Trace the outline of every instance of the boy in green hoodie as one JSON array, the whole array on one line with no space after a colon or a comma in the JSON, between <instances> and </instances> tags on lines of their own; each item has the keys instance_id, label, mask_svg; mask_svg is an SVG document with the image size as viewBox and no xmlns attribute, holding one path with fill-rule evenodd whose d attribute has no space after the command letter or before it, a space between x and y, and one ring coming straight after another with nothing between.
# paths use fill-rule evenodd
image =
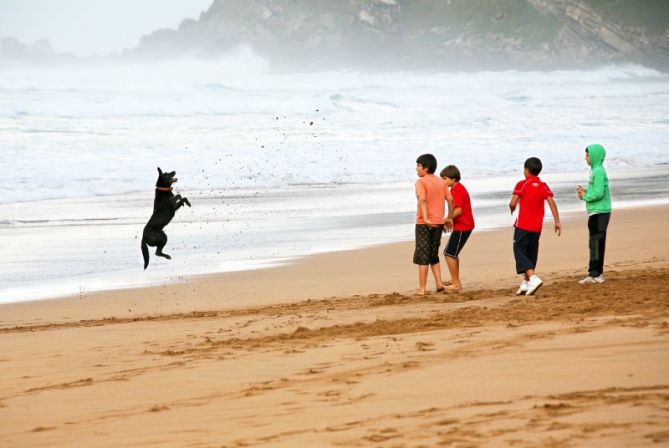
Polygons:
<instances>
[{"instance_id":1,"label":"boy in green hoodie","mask_svg":"<svg viewBox=\"0 0 669 448\"><path fill-rule=\"evenodd\" d=\"M588 276L579 281L580 284L600 283L604 282L603 272L606 235L611 213L611 204L608 177L603 165L606 153L604 147L599 144L592 144L585 148L585 159L591 169L587 190L580 186L576 187L579 199L585 201L589 218L588 222L589 236L589 267Z\"/></svg>"}]
</instances>

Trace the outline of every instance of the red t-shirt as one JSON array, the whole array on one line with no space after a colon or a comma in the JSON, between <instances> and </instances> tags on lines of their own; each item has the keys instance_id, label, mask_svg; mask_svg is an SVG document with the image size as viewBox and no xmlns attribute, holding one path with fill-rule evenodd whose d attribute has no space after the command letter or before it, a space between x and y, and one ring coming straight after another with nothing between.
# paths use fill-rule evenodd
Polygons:
<instances>
[{"instance_id":1,"label":"red t-shirt","mask_svg":"<svg viewBox=\"0 0 669 448\"><path fill-rule=\"evenodd\" d=\"M542 182L539 177L531 176L517 183L512 194L519 196L519 201L520 209L514 227L533 232L541 232L543 223L544 213L544 203L547 198L554 195L546 183Z\"/></svg>"},{"instance_id":2,"label":"red t-shirt","mask_svg":"<svg viewBox=\"0 0 669 448\"><path fill-rule=\"evenodd\" d=\"M470 197L464 185L458 182L450 190L453 197L454 204L454 208L461 208L462 211L460 215L454 219L453 230L460 231L469 231L473 230L475 226Z\"/></svg>"},{"instance_id":3,"label":"red t-shirt","mask_svg":"<svg viewBox=\"0 0 669 448\"><path fill-rule=\"evenodd\" d=\"M429 174L419 178L416 183L416 190L424 193L426 197L428 218L434 225L441 225L444 223L445 207L445 199L448 191L444 181L440 178L434 175ZM416 224L425 224L420 208L420 204L417 205Z\"/></svg>"}]
</instances>

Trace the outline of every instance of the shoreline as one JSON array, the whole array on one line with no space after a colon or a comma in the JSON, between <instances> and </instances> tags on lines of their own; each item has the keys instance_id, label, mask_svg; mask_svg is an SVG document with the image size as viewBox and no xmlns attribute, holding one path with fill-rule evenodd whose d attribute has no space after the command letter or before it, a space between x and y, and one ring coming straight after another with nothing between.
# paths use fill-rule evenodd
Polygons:
<instances>
[{"instance_id":1,"label":"shoreline","mask_svg":"<svg viewBox=\"0 0 669 448\"><path fill-rule=\"evenodd\" d=\"M15 292L16 300L0 301L0 306L22 303L48 301L106 293L110 293L114 291L133 290L161 287L203 278L228 275L241 272L260 271L291 265L303 259L315 256L324 256L335 253L364 250L389 244L413 243L413 239L409 237L390 242L377 242L366 244L354 244L350 247L320 250L310 253L271 259L262 259L252 263L243 260L239 262L244 267L219 271L180 275L171 275L167 277L141 280L136 272L128 274L123 272L106 273L102 276L89 279L85 287L81 287L81 281L86 279L68 279L35 286L25 285L0 291L4 296L9 296ZM669 199L659 198L650 200L630 201L616 204L617 210L650 208L661 207L669 205ZM495 232L502 231L508 228L509 224L496 223L483 227L477 227L476 232ZM576 219L583 214L582 210L568 208L560 213L562 221ZM58 289L65 292L56 292L46 293L39 291L47 287L53 287L57 284L61 285ZM123 286L113 286L115 276L121 278L126 275ZM442 250L448 238L445 233L442 242ZM129 281L127 274L134 278ZM552 218L548 218L548 223L552 222ZM77 288L80 293L74 293ZM79 287L72 287L76 283Z\"/></svg>"},{"instance_id":2,"label":"shoreline","mask_svg":"<svg viewBox=\"0 0 669 448\"><path fill-rule=\"evenodd\" d=\"M18 325L30 325L48 322L62 322L110 317L131 317L211 310L243 308L254 305L265 305L321 298L396 292L408 295L415 287L416 268L411 262L414 241L401 241L356 249L314 254L296 258L283 265L261 269L192 276L178 281L151 286L105 290L47 299L0 304L0 329ZM639 258L623 253L630 248L632 234L649 235L662 222L669 222L669 205L614 210L607 246L607 269L654 263L657 258L669 260L669 239L665 245L643 240L634 249ZM498 228L476 232L462 255L462 277L466 290L495 287L514 288L517 282L510 245L511 229ZM587 229L585 216L578 220L581 211L562 214L563 234L559 239L553 235L551 217L545 222L537 272L545 279L583 273L587 264ZM448 280L448 270L441 262L442 277ZM571 247L575 251L564 255L562 247ZM648 216L649 219L636 220L635 215ZM429 277L428 288L434 287ZM624 230L622 235L617 231L621 226ZM443 237L441 250L447 240Z\"/></svg>"}]
</instances>

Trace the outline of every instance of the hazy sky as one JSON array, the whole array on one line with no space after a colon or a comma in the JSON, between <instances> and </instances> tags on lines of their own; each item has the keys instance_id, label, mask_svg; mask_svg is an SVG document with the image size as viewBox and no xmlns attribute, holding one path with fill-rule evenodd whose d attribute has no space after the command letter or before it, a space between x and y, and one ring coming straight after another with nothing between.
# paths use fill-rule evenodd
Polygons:
<instances>
[{"instance_id":1,"label":"hazy sky","mask_svg":"<svg viewBox=\"0 0 669 448\"><path fill-rule=\"evenodd\" d=\"M200 13L208 8L214 0L0 0L0 37L13 36L26 43L32 43L38 39L49 38L54 49L59 52L74 52L82 57L93 53L104 54L136 46L141 36L160 28L176 28L183 18L198 18Z\"/></svg>"}]
</instances>

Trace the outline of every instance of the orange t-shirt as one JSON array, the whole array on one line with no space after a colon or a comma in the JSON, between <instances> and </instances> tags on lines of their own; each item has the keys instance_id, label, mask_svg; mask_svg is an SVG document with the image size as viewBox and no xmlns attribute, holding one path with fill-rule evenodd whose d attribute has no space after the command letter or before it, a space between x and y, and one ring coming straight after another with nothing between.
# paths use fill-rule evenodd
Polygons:
<instances>
[{"instance_id":1,"label":"orange t-shirt","mask_svg":"<svg viewBox=\"0 0 669 448\"><path fill-rule=\"evenodd\" d=\"M444 223L445 207L445 199L448 193L448 188L445 183L444 180L432 174L428 174L419 178L416 183L416 193L423 191L426 197L428 219L434 224L440 225ZM425 224L421 213L420 204L417 204L416 224Z\"/></svg>"}]
</instances>

